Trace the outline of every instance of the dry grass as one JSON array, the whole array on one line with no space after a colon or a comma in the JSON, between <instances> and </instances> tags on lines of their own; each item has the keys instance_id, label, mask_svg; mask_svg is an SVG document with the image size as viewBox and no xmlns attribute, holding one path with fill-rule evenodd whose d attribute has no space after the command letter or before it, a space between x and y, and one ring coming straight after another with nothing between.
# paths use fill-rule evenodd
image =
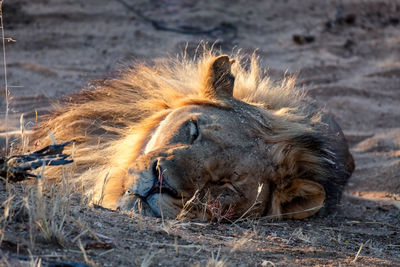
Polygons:
<instances>
[{"instance_id":1,"label":"dry grass","mask_svg":"<svg viewBox=\"0 0 400 267\"><path fill-rule=\"evenodd\" d=\"M370 240L368 240L364 243L361 243L360 247L356 254L354 258L351 262L352 263L356 263L356 262L358 259L363 248Z\"/></svg>"},{"instance_id":2,"label":"dry grass","mask_svg":"<svg viewBox=\"0 0 400 267\"><path fill-rule=\"evenodd\" d=\"M145 255L143 260L140 265L140 267L147 267L151 266L152 263L155 256L161 253L159 252L149 252L149 253Z\"/></svg>"},{"instance_id":3,"label":"dry grass","mask_svg":"<svg viewBox=\"0 0 400 267\"><path fill-rule=\"evenodd\" d=\"M31 246L34 247L35 238L34 231L39 231L44 239L53 242L63 247L66 243L66 237L68 234L65 229L66 220L70 213L71 207L71 203L70 199L72 194L71 189L66 180L65 176L63 176L61 186L49 185L47 180L42 176L35 180L35 184L27 189L28 193L24 200L26 209L29 215L31 242ZM50 189L47 195L43 192L48 188Z\"/></svg>"},{"instance_id":4,"label":"dry grass","mask_svg":"<svg viewBox=\"0 0 400 267\"><path fill-rule=\"evenodd\" d=\"M287 241L288 244L292 239L302 240L300 241L302 241L308 244L310 244L314 243L313 238L308 235L303 233L303 229L301 228L296 228L292 233L290 237Z\"/></svg>"},{"instance_id":5,"label":"dry grass","mask_svg":"<svg viewBox=\"0 0 400 267\"><path fill-rule=\"evenodd\" d=\"M78 245L80 249L82 252L84 259L86 263L87 264L91 266L98 266L98 265L88 258L86 251L80 239L78 239Z\"/></svg>"},{"instance_id":6,"label":"dry grass","mask_svg":"<svg viewBox=\"0 0 400 267\"><path fill-rule=\"evenodd\" d=\"M29 135L26 134L25 124L24 120L24 116L25 115L21 114L20 119L20 136L21 140L20 141L21 153L24 154L28 151L29 141Z\"/></svg>"},{"instance_id":7,"label":"dry grass","mask_svg":"<svg viewBox=\"0 0 400 267\"><path fill-rule=\"evenodd\" d=\"M6 132L7 132L8 128L9 105L9 93L8 89L7 70L7 62L6 58L5 37L3 19L3 1L4 0L0 1L0 24L2 43L3 60L4 80L5 100L6 105L5 116L5 128ZM5 135L6 140L5 155L9 154L8 153L8 147L9 137L7 133L6 133L6 137Z\"/></svg>"},{"instance_id":8,"label":"dry grass","mask_svg":"<svg viewBox=\"0 0 400 267\"><path fill-rule=\"evenodd\" d=\"M1 204L1 208L3 209L3 214L0 219L0 245L1 245L4 239L5 230L8 225L11 221L13 217L14 209L15 211L15 206L19 204L14 201L16 195L12 194L8 194L8 198Z\"/></svg>"},{"instance_id":9,"label":"dry grass","mask_svg":"<svg viewBox=\"0 0 400 267\"><path fill-rule=\"evenodd\" d=\"M70 211L71 205L71 187L66 181L65 173L63 171L62 182L58 185L49 185L47 180L44 176L44 165L38 178L33 185L25 186L24 198L16 197L14 186L8 183L8 179L5 178L7 199L0 205L3 210L3 214L0 220L0 245L3 240L5 230L9 223L13 222L14 213L27 213L29 223L30 251L34 250L35 242L39 237L37 233L45 240L53 242L61 246L65 246L68 233L65 228ZM3 5L4 1L0 1L0 24L2 43L4 81L5 113L5 147L4 156L12 155L13 151L9 150L9 137L8 133L9 113L9 91L7 75L7 65L5 41L6 43L3 19ZM19 152L23 154L28 151L29 138L26 134L24 118L23 113L20 118L20 141ZM33 258L29 263L30 266L41 266L41 258Z\"/></svg>"},{"instance_id":10,"label":"dry grass","mask_svg":"<svg viewBox=\"0 0 400 267\"><path fill-rule=\"evenodd\" d=\"M215 255L212 251L211 254L211 258L209 258L208 263L207 261L206 267L224 267L228 266L227 261L225 258L221 257L220 253L221 249L218 249L217 253Z\"/></svg>"},{"instance_id":11,"label":"dry grass","mask_svg":"<svg viewBox=\"0 0 400 267\"><path fill-rule=\"evenodd\" d=\"M196 190L192 197L187 201L184 204L183 202L182 208L180 212L177 216L176 218L177 220L181 220L185 218L186 218L187 215L190 214L191 211L193 207L195 202L198 201L198 196L199 192L200 191Z\"/></svg>"},{"instance_id":12,"label":"dry grass","mask_svg":"<svg viewBox=\"0 0 400 267\"><path fill-rule=\"evenodd\" d=\"M237 219L232 223L235 224L240 221L247 216L247 214L253 210L258 204L260 204L259 198L261 191L262 193L263 184L261 184L258 186L257 193L255 200L251 206Z\"/></svg>"}]
</instances>

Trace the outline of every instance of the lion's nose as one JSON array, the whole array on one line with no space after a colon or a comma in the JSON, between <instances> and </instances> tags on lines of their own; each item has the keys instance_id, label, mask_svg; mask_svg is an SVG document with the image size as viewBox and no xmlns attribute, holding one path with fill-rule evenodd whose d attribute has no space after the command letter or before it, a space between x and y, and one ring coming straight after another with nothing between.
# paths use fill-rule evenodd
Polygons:
<instances>
[{"instance_id":1,"label":"lion's nose","mask_svg":"<svg viewBox=\"0 0 400 267\"><path fill-rule=\"evenodd\" d=\"M152 169L152 171L154 179L154 183L147 196L151 195L150 194L167 192L171 194L172 196L176 196L178 194L176 190L177 189L175 189L169 185L164 176L164 171L161 165L160 164L160 159L157 159L157 160L153 162Z\"/></svg>"},{"instance_id":2,"label":"lion's nose","mask_svg":"<svg viewBox=\"0 0 400 267\"><path fill-rule=\"evenodd\" d=\"M164 171L160 163L160 159L158 159L154 161L152 167L152 172L154 180L153 189L154 187L158 187L162 188L166 182L164 178Z\"/></svg>"}]
</instances>

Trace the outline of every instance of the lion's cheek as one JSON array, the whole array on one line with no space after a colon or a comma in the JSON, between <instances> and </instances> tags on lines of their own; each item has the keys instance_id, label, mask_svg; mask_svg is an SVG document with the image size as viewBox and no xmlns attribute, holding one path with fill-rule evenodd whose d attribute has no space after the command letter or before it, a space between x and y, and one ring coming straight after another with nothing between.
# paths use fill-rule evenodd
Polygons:
<instances>
[{"instance_id":1,"label":"lion's cheek","mask_svg":"<svg viewBox=\"0 0 400 267\"><path fill-rule=\"evenodd\" d=\"M263 216L267 209L269 204L268 193L270 189L267 183L248 183L247 187L241 187L242 192L243 194L241 200L237 206L236 211L241 217L244 213L247 216Z\"/></svg>"}]
</instances>

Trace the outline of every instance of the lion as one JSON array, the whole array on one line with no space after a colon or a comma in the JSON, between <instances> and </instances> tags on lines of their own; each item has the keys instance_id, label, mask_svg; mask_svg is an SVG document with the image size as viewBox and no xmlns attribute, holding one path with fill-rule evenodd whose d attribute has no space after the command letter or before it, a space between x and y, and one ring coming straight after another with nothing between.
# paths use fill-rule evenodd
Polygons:
<instances>
[{"instance_id":1,"label":"lion","mask_svg":"<svg viewBox=\"0 0 400 267\"><path fill-rule=\"evenodd\" d=\"M277 219L304 219L317 213L328 214L336 209L347 181L354 170L354 162L342 132L332 115L320 108L300 90L295 88L295 77L285 77L280 83L272 82L259 66L257 56L253 55L245 66L244 57L238 53L230 56L208 50L197 58L158 59L150 64L139 63L122 71L118 76L93 83L90 88L70 97L65 105L60 107L36 128L34 136L44 146L50 141L45 138L50 134L60 141L75 140L76 144L73 152L74 166L74 180L79 182L84 192L94 203L113 210L129 211L155 217L176 218L184 213L188 218L211 219L219 216L231 220L235 218L267 216ZM49 176L59 176L59 168L48 169Z\"/></svg>"}]
</instances>

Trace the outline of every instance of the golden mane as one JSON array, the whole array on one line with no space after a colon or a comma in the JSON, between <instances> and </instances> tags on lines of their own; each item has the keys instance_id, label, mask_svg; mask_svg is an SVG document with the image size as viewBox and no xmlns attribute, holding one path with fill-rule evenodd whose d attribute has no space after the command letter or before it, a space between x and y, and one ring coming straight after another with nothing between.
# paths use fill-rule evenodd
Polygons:
<instances>
[{"instance_id":1,"label":"golden mane","mask_svg":"<svg viewBox=\"0 0 400 267\"><path fill-rule=\"evenodd\" d=\"M53 135L57 141L76 140L76 145L73 151L75 177L79 177L85 192L94 192L96 201L100 202L105 189L103 187L110 177L114 177L125 172L129 163L137 157L143 145L149 138L149 132L172 110L182 106L194 104L218 106L223 107L224 103L206 98L201 93L205 74L211 61L217 56L218 52L206 49L199 58L191 59L185 56L175 58L154 60L151 64L137 63L121 72L117 77L94 83L90 88L68 99L68 103L51 115L35 130L34 141L39 141L41 145L47 145L50 141L49 134ZM310 118L318 116L318 112L307 109L304 93L294 88L295 78L286 76L280 83L273 83L259 66L258 59L254 54L248 61L249 68L242 67L245 57L237 53L230 56L235 62L232 66L232 72L235 77L234 97L245 102L262 108L273 117L274 125L282 133L273 138L284 140L304 132L310 132ZM123 185L120 181L114 179L108 186L111 191L107 194L119 194ZM49 177L60 177L58 168L49 168L48 173ZM309 161L320 162L316 158ZM303 123L307 117L308 123Z\"/></svg>"}]
</instances>

